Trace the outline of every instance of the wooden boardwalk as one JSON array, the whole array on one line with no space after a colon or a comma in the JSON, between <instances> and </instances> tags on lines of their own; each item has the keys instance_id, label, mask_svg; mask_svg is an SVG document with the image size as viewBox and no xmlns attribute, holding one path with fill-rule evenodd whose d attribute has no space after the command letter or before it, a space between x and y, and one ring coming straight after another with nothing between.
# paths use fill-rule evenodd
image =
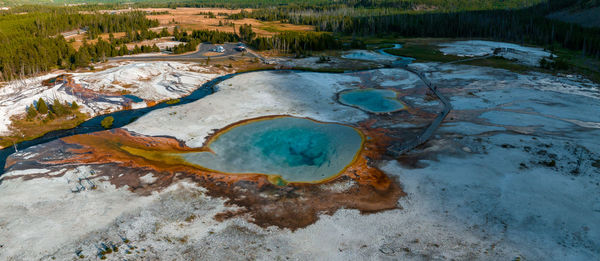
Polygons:
<instances>
[{"instance_id":1,"label":"wooden boardwalk","mask_svg":"<svg viewBox=\"0 0 600 261\"><path fill-rule=\"evenodd\" d=\"M416 74L435 95L442 102L444 106L443 110L440 112L438 114L431 124L421 133L411 140L398 144L393 145L387 150L395 156L399 156L405 153L426 142L432 136L434 132L441 124L450 112L452 110L452 106L447 98L442 95L437 89L437 86L433 85L425 75L421 72L411 68L405 65L404 69L412 73Z\"/></svg>"}]
</instances>

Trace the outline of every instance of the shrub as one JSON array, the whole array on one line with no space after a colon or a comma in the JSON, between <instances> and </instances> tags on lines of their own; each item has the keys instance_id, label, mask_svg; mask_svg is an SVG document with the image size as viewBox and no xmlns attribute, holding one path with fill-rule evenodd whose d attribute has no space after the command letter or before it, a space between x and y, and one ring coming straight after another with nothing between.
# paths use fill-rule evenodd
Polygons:
<instances>
[{"instance_id":1,"label":"shrub","mask_svg":"<svg viewBox=\"0 0 600 261\"><path fill-rule=\"evenodd\" d=\"M171 99L173 100L169 100L165 103L171 105L173 104L176 104L180 102L180 99Z\"/></svg>"},{"instance_id":2,"label":"shrub","mask_svg":"<svg viewBox=\"0 0 600 261\"><path fill-rule=\"evenodd\" d=\"M101 126L105 128L106 129L108 129L113 125L114 121L114 117L110 116L109 116L105 118L101 121Z\"/></svg>"}]
</instances>

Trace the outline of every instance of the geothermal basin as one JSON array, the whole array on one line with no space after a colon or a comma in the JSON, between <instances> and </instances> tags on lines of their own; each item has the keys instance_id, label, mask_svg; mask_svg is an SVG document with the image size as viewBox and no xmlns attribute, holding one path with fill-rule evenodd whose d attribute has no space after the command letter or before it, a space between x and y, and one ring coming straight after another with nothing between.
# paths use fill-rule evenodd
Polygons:
<instances>
[{"instance_id":1,"label":"geothermal basin","mask_svg":"<svg viewBox=\"0 0 600 261\"><path fill-rule=\"evenodd\" d=\"M236 174L263 174L285 182L300 182L315 183L335 177L354 161L362 147L363 141L362 134L355 128L340 124L318 122L307 118L279 117L255 119L237 124L225 129L207 142L208 151L179 154L187 162L218 172Z\"/></svg>"},{"instance_id":2,"label":"geothermal basin","mask_svg":"<svg viewBox=\"0 0 600 261\"><path fill-rule=\"evenodd\" d=\"M365 111L375 113L384 113L398 111L404 109L405 105L397 99L397 94L394 90L374 89L358 89L354 90L350 90L339 93L339 101L343 104L356 107Z\"/></svg>"}]
</instances>

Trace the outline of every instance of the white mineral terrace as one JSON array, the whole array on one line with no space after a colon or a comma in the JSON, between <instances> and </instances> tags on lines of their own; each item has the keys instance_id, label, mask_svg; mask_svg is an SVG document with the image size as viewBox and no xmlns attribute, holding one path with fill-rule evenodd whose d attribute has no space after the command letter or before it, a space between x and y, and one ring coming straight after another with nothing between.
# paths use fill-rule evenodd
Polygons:
<instances>
[{"instance_id":1,"label":"white mineral terrace","mask_svg":"<svg viewBox=\"0 0 600 261\"><path fill-rule=\"evenodd\" d=\"M437 260L444 259L469 260L598 260L600 254L600 113L600 86L582 78L538 73L519 74L505 70L454 64L420 63L409 65L423 72L452 103L454 110L427 144L408 153L407 157L422 158L416 167L409 168L395 160L377 163L386 174L398 180L407 194L398 201L399 209L364 215L356 210L342 209L331 215L321 215L317 222L295 231L274 227L262 228L242 218L227 219L221 222L214 219L215 214L237 208L205 194L206 190L190 180L180 181L159 192L143 195L131 193L127 187L117 188L101 178L93 180L98 189L75 193L70 192L78 179L87 177L96 166L66 166L61 170L35 169L7 172L4 177L25 176L0 181L0 260L74 259L78 253L95 260L100 243L115 242L122 250L107 256L115 260L136 258L178 260L213 259L372 260ZM153 111L126 127L129 131L149 135L173 136L192 147L200 147L212 131L242 120L263 116L284 114L327 122L354 124L368 118L367 112L335 102L335 94L343 90L358 88L359 77L354 74L339 74L292 72L253 72L234 77L219 84L217 92L192 103ZM131 64L94 74L79 74L75 78L94 86L109 86L114 79L139 84L136 95L154 99L159 95L180 95L164 91L164 81L177 82L184 94L212 75L187 65L166 63ZM19 88L8 86L0 89L2 125L11 108L21 110L34 99L47 94L39 87L19 91L24 99L8 94ZM401 69L379 69L379 83L402 92L420 88L418 78ZM355 184L347 180L321 184L335 191L349 191ZM412 96L401 100L412 106L435 107L437 103ZM135 244L139 253L127 254L123 236ZM158 174L148 171L141 184L155 182ZM29 158L36 148L31 148L18 154ZM143 73L148 79L148 86L139 76ZM28 179L39 174L47 176ZM135 71L118 73L126 69Z\"/></svg>"}]
</instances>

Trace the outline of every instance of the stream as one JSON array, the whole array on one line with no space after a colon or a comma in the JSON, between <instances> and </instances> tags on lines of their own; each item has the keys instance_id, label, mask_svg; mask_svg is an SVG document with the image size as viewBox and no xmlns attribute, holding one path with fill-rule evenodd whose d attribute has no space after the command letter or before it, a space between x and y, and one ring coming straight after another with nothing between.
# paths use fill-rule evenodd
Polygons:
<instances>
[{"instance_id":1,"label":"stream","mask_svg":"<svg viewBox=\"0 0 600 261\"><path fill-rule=\"evenodd\" d=\"M210 94L214 93L214 86L221 82L241 73L233 73L218 77L204 84L190 94L181 98L179 103L171 104L164 102L158 104L154 106L137 109L123 110L107 114L99 115L89 119L74 128L51 131L38 138L18 143L14 146L11 146L0 150L0 175L4 174L4 168L7 157L15 152L15 146L17 150L23 150L33 146L45 143L68 136L91 133L105 130L100 123L103 119L109 116L113 116L114 120L111 129L122 127L134 121L140 117L154 110L193 102L202 98Z\"/></svg>"}]
</instances>

